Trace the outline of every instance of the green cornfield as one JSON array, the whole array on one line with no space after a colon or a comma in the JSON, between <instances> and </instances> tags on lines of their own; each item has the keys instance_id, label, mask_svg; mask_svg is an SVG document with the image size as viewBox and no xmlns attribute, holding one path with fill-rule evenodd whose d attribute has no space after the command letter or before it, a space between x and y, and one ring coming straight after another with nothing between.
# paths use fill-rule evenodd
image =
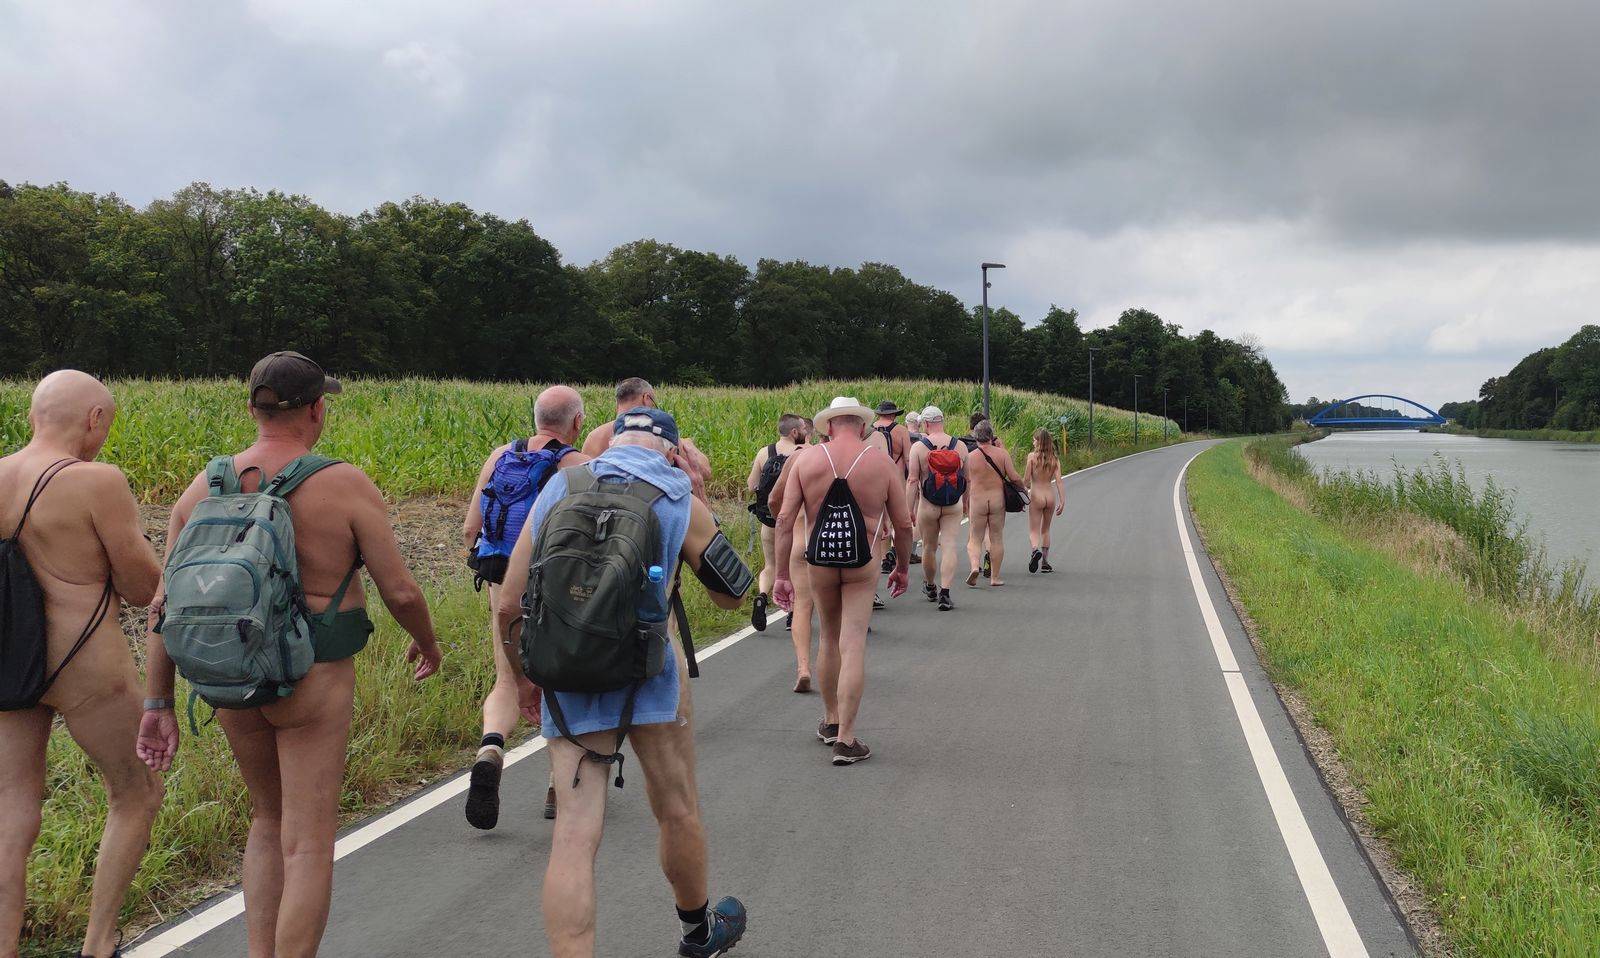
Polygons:
<instances>
[{"instance_id":1,"label":"green cornfield","mask_svg":"<svg viewBox=\"0 0 1600 958\"><path fill-rule=\"evenodd\" d=\"M333 405L320 451L363 467L391 500L424 494L459 494L470 487L486 455L494 447L531 430L531 401L542 386L406 379L349 381ZM662 387L657 402L678 418L681 430L710 456L716 476L713 495L739 497L755 449L774 438L777 418L786 411L811 416L837 395L852 395L870 406L889 398L908 409L937 405L946 413L952 433L963 433L967 415L981 406L981 390L976 384L950 381L823 381L777 389ZM211 456L244 448L254 435L241 382L220 380L158 381L127 380L110 383L121 409L102 459L124 468L140 498L155 503L174 500ZM1079 399L998 387L991 392L991 418L1008 448L1027 448L1033 430L1046 426L1059 434L1061 417L1066 415L1069 444L1085 446L1088 435L1088 406ZM13 451L26 441L30 384L0 382L0 451ZM1097 405L1094 425L1097 445L1120 447L1133 445L1133 415L1126 411ZM591 424L612 418L616 404L609 386L580 386ZM1161 416L1140 415L1140 445L1158 442L1164 430ZM1178 437L1178 424L1166 421L1169 436Z\"/></svg>"}]
</instances>

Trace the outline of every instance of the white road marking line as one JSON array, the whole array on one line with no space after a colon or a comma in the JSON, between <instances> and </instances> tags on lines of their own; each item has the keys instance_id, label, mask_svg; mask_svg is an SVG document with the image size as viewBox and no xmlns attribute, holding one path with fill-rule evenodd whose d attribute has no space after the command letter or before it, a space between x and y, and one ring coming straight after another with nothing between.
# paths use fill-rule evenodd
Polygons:
<instances>
[{"instance_id":1,"label":"white road marking line","mask_svg":"<svg viewBox=\"0 0 1600 958\"><path fill-rule=\"evenodd\" d=\"M1228 642L1198 564L1182 506L1181 493L1187 468L1200 455L1199 451L1183 465L1173 487L1173 508L1191 583L1253 762L1330 958L1368 958L1368 954L1289 783Z\"/></svg>"},{"instance_id":2,"label":"white road marking line","mask_svg":"<svg viewBox=\"0 0 1600 958\"><path fill-rule=\"evenodd\" d=\"M335 844L334 861L340 860L464 793L470 784L470 768L422 796L396 808L339 839ZM158 936L127 951L127 958L164 958L245 912L243 892L235 892L210 907L169 928ZM506 753L503 766L508 768L544 749L547 741L541 736L536 736ZM697 652L697 661L704 661L755 633L754 626L748 626ZM780 610L769 616L769 623L782 620L788 614Z\"/></svg>"}]
</instances>

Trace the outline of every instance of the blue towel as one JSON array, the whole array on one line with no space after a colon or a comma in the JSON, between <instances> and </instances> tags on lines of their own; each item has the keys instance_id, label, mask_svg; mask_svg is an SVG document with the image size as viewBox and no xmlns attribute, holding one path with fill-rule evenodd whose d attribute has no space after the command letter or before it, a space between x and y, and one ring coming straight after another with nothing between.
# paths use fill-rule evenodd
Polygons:
<instances>
[{"instance_id":1,"label":"blue towel","mask_svg":"<svg viewBox=\"0 0 1600 958\"><path fill-rule=\"evenodd\" d=\"M691 510L691 484L688 476L659 453L636 446L614 446L585 466L602 482L646 481L665 492L652 507L660 523L663 550L657 562L668 573L658 587L643 594L638 610L641 621L664 622L668 618L671 581L689 525ZM573 735L580 735L619 728L627 694L627 689L599 694L559 693L561 708ZM670 639L663 639L668 645L663 672L641 685L635 703L633 725L669 723L677 720L681 681ZM567 494L566 476L558 471L541 492L528 521L529 534L536 537L554 504ZM561 737L550 714L547 696L542 707L543 735L547 738Z\"/></svg>"}]
</instances>

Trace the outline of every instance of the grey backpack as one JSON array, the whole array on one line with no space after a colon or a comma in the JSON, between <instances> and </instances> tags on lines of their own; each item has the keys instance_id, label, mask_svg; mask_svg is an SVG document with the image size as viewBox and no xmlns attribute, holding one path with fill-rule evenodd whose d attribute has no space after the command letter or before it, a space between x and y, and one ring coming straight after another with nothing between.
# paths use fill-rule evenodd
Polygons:
<instances>
[{"instance_id":1,"label":"grey backpack","mask_svg":"<svg viewBox=\"0 0 1600 958\"><path fill-rule=\"evenodd\" d=\"M167 652L191 687L190 708L197 696L215 709L251 709L288 696L315 661L309 615L300 584L294 529L287 498L309 476L339 461L308 454L294 460L256 493L243 493L231 456L214 458L205 469L210 495L199 503L169 552L165 573L166 606L160 629ZM338 588L327 612L335 616L359 565L359 560Z\"/></svg>"},{"instance_id":2,"label":"grey backpack","mask_svg":"<svg viewBox=\"0 0 1600 958\"><path fill-rule=\"evenodd\" d=\"M586 758L617 767L617 787L622 785L620 749L631 723L635 697L643 683L663 671L667 651L667 622L641 622L637 612L642 592L670 572L661 568L662 531L652 505L664 493L646 482L600 483L589 469L579 466L562 470L568 485L566 495L551 508L535 540L524 607L521 653L525 675L547 692L599 693L628 689L614 753L607 756L585 748ZM556 695L544 697L558 730L568 739L573 738ZM691 638L685 645L692 677L695 673ZM681 609L681 601L674 591L671 605Z\"/></svg>"}]
</instances>

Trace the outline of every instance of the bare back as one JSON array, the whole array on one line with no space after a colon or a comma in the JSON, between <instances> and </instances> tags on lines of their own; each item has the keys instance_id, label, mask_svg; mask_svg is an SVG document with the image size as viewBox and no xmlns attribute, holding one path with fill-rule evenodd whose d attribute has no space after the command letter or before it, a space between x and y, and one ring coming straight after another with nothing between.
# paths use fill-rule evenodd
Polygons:
<instances>
[{"instance_id":1,"label":"bare back","mask_svg":"<svg viewBox=\"0 0 1600 958\"><path fill-rule=\"evenodd\" d=\"M48 668L52 670L65 658L94 617L109 581L112 585L111 606L98 628L46 696L43 703L64 712L105 689L106 682L137 682L132 656L118 622L124 600L141 606L150 603L160 572L154 550L142 536L136 505L125 477L118 468L98 462L78 462L63 469L47 486L35 504L20 537L21 546L44 594L48 636ZM25 449L0 461L0 535L10 537L22 517L28 497L43 472L63 457L43 450Z\"/></svg>"},{"instance_id":2,"label":"bare back","mask_svg":"<svg viewBox=\"0 0 1600 958\"><path fill-rule=\"evenodd\" d=\"M810 516L816 516L836 476L845 478L861 511L863 521L869 535L885 527L909 525L909 518L905 513L903 479L898 466L879 448L861 440L848 437L837 437L827 444L804 449L792 459L793 471L784 499L797 493L806 519L805 534L808 542L811 532ZM897 507L901 514L897 520L894 511Z\"/></svg>"},{"instance_id":3,"label":"bare back","mask_svg":"<svg viewBox=\"0 0 1600 958\"><path fill-rule=\"evenodd\" d=\"M1009 452L995 444L979 444L967 458L967 478L975 497L1002 494L1003 476L1005 481L1020 481ZM991 461L995 468L990 468Z\"/></svg>"}]
</instances>

